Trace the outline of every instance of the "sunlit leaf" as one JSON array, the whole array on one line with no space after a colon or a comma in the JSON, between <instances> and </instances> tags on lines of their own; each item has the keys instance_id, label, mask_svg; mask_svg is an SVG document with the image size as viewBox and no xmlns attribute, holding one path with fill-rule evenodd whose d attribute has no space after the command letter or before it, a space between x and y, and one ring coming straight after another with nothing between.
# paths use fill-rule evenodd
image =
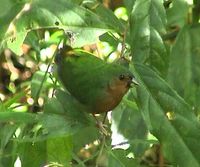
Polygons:
<instances>
[{"instance_id":1,"label":"sunlit leaf","mask_svg":"<svg viewBox=\"0 0 200 167\"><path fill-rule=\"evenodd\" d=\"M21 11L19 13L16 12L12 15L16 16L18 14L18 19L12 20L6 24L9 25L12 21L12 25L7 35L3 37L4 34L2 34L2 39L3 39L2 43L7 43L8 47L18 54L22 54L21 46L28 32L33 30L40 29L48 28L61 29L64 31L73 31L76 35L76 40L74 44L75 47L84 45L84 43L91 43L97 40L97 37L109 29L99 17L93 13L86 9L79 6L74 3L71 3L63 0L55 1L51 1L51 3L47 3L44 1L32 1L28 3L22 9L22 5L20 3ZM12 1L11 7L16 5ZM2 19L4 20L7 18L2 16ZM5 33L8 27L5 26Z\"/></svg>"},{"instance_id":2,"label":"sunlit leaf","mask_svg":"<svg viewBox=\"0 0 200 167\"><path fill-rule=\"evenodd\" d=\"M25 0L21 1L6 0L2 0L4 1L1 1L0 14L0 23L1 27L0 36L0 52L2 51L3 47L5 47L7 41L11 40L13 38L5 40L5 38L7 38L6 32L8 31L10 23L16 19L17 14L19 14L26 2Z\"/></svg>"}]
</instances>

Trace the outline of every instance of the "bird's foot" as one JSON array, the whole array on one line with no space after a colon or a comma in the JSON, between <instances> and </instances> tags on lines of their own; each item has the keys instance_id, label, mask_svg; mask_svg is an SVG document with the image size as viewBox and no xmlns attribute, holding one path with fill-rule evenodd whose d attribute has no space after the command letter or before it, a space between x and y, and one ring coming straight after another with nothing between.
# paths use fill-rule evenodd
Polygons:
<instances>
[{"instance_id":1,"label":"bird's foot","mask_svg":"<svg viewBox=\"0 0 200 167\"><path fill-rule=\"evenodd\" d=\"M103 123L98 121L97 123L97 127L101 130L100 131L101 134L106 136L110 136L110 132L109 134L108 130L105 130L109 127L107 125L103 124Z\"/></svg>"},{"instance_id":2,"label":"bird's foot","mask_svg":"<svg viewBox=\"0 0 200 167\"><path fill-rule=\"evenodd\" d=\"M99 121L96 117L95 114L92 114L96 121L96 124L99 129L100 129L100 133L105 136L110 136L110 133L106 130L108 127L105 123L104 125L105 120L105 116L103 122Z\"/></svg>"}]
</instances>

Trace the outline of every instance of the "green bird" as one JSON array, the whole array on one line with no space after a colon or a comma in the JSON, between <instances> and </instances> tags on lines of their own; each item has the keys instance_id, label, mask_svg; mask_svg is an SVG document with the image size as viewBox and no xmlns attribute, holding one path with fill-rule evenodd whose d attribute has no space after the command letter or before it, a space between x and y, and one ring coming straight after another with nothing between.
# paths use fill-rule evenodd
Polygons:
<instances>
[{"instance_id":1,"label":"green bird","mask_svg":"<svg viewBox=\"0 0 200 167\"><path fill-rule=\"evenodd\" d=\"M131 87L132 83L137 85L139 83L135 79L134 75L126 68L116 63L108 63L102 60L87 52L81 50L71 48L70 46L65 46L59 50L56 56L55 61L57 65L57 70L58 76L60 80L63 85L74 98L86 107L86 111L93 114L101 113L110 111L114 109L120 102L129 89Z\"/></svg>"}]
</instances>

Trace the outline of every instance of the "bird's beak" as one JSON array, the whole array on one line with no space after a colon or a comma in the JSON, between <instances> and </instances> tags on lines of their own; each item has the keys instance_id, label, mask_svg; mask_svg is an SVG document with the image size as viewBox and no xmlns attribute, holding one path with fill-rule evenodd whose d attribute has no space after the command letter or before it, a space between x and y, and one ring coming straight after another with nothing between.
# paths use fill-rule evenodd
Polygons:
<instances>
[{"instance_id":1,"label":"bird's beak","mask_svg":"<svg viewBox=\"0 0 200 167\"><path fill-rule=\"evenodd\" d=\"M134 77L133 79L132 77L131 83L131 87L135 85L139 85L139 84Z\"/></svg>"},{"instance_id":2,"label":"bird's beak","mask_svg":"<svg viewBox=\"0 0 200 167\"><path fill-rule=\"evenodd\" d=\"M127 85L128 88L131 88L136 85L140 85L139 84L134 77L130 77L132 78L129 78Z\"/></svg>"}]
</instances>

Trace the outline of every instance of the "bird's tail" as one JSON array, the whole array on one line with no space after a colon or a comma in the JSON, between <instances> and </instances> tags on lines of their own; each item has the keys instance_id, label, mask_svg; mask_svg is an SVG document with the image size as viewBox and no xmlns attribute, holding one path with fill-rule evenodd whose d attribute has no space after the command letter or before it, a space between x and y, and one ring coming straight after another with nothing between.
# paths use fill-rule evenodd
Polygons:
<instances>
[{"instance_id":1,"label":"bird's tail","mask_svg":"<svg viewBox=\"0 0 200 167\"><path fill-rule=\"evenodd\" d=\"M65 56L70 56L74 55L74 52L72 47L68 45L66 45L64 46L58 50L58 51L55 57L55 63L58 64L63 61L63 58L67 57Z\"/></svg>"}]
</instances>

